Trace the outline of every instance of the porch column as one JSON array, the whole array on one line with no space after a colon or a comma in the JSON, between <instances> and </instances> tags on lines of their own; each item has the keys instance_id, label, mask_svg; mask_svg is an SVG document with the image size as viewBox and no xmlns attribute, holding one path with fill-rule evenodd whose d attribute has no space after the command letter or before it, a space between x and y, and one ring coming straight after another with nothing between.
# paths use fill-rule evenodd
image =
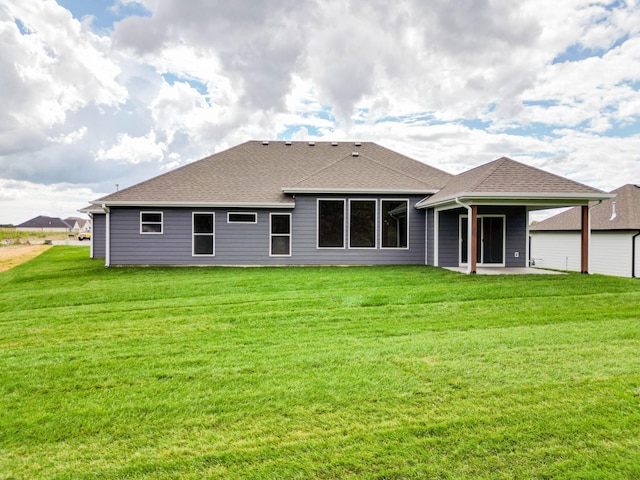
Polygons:
<instances>
[{"instance_id":1,"label":"porch column","mask_svg":"<svg viewBox=\"0 0 640 480\"><path fill-rule=\"evenodd\" d=\"M470 240L469 238L470 246L469 271L470 274L475 274L477 269L477 234L478 236L477 227L477 213L478 209L477 205L473 205L469 208L471 208L470 222L471 224L469 229L470 235Z\"/></svg>"},{"instance_id":2,"label":"porch column","mask_svg":"<svg viewBox=\"0 0 640 480\"><path fill-rule=\"evenodd\" d=\"M590 225L589 218L590 216L589 207L585 205L581 207L581 273L588 274L589 262L589 247Z\"/></svg>"}]
</instances>

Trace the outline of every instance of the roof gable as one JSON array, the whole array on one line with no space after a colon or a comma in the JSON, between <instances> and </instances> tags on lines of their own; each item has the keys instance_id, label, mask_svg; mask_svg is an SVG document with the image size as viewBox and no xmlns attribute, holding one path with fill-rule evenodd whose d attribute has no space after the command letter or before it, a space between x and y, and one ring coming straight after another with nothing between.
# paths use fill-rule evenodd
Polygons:
<instances>
[{"instance_id":1,"label":"roof gable","mask_svg":"<svg viewBox=\"0 0 640 480\"><path fill-rule=\"evenodd\" d=\"M527 196L538 196L542 195L588 197L605 193L588 186L525 164L518 162L506 157L496 160L457 175L438 193L421 203L425 205L436 203L461 196L493 196L497 197L514 195Z\"/></svg>"},{"instance_id":2,"label":"roof gable","mask_svg":"<svg viewBox=\"0 0 640 480\"><path fill-rule=\"evenodd\" d=\"M597 202L591 202L591 226L591 230L640 230L640 185L627 184L611 192L616 198L604 200L599 206ZM580 209L575 207L570 209L531 226L531 231L572 231L581 229L581 222Z\"/></svg>"}]
</instances>

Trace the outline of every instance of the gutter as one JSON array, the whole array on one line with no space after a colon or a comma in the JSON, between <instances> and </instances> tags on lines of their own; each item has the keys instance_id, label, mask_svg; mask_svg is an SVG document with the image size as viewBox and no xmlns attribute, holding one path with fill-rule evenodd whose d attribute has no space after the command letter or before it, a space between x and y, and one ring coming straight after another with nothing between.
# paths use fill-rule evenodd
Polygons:
<instances>
[{"instance_id":1,"label":"gutter","mask_svg":"<svg viewBox=\"0 0 640 480\"><path fill-rule=\"evenodd\" d=\"M636 240L640 235L640 231L638 231L632 238L632 278L638 278L636 275L635 269L636 261Z\"/></svg>"}]
</instances>

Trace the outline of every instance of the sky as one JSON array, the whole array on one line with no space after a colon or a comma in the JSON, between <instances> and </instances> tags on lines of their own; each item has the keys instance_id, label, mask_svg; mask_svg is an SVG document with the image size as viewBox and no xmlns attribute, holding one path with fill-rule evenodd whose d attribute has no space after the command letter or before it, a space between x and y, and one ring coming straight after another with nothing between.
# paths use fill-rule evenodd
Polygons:
<instances>
[{"instance_id":1,"label":"sky","mask_svg":"<svg viewBox=\"0 0 640 480\"><path fill-rule=\"evenodd\" d=\"M303 0L0 0L0 224L20 223L38 215L83 216L76 211L104 195L249 140L354 140L374 142L454 174L504 156L606 191L640 180L640 0L591 1L579 0Z\"/></svg>"}]
</instances>

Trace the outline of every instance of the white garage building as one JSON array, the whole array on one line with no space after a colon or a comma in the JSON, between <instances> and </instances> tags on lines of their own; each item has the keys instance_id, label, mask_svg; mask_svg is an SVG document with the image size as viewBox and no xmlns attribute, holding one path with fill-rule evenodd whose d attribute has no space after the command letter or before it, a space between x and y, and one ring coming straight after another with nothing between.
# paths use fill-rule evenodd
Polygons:
<instances>
[{"instance_id":1,"label":"white garage building","mask_svg":"<svg viewBox=\"0 0 640 480\"><path fill-rule=\"evenodd\" d=\"M640 278L640 186L629 184L610 192L617 197L599 203L591 202L591 230L589 250L589 273L594 273L625 277ZM581 262L581 215L580 208L573 208L529 227L531 240L530 255L531 264L537 267L573 271L580 271Z\"/></svg>"}]
</instances>

